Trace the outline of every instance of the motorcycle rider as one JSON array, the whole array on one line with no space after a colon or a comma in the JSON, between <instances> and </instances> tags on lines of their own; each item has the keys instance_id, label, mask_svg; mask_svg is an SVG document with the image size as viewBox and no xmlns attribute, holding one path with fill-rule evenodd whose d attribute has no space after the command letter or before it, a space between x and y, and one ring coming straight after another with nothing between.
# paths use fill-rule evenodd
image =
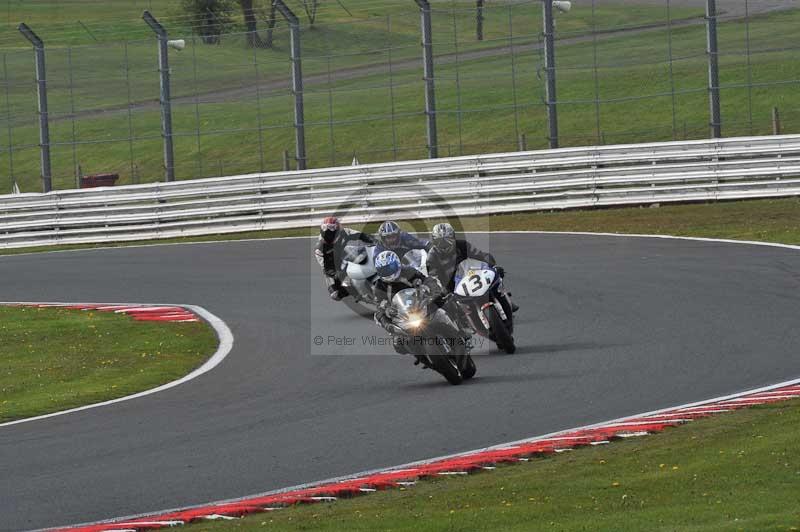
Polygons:
<instances>
[{"instance_id":1,"label":"motorcycle rider","mask_svg":"<svg viewBox=\"0 0 800 532\"><path fill-rule=\"evenodd\" d=\"M419 282L428 290L436 296L444 292L437 279L426 276L415 268L408 266L403 266L397 253L386 249L377 255L374 262L378 277L374 283L376 296L379 302L379 311L385 306L398 291L416 286Z\"/></svg>"},{"instance_id":2,"label":"motorcycle rider","mask_svg":"<svg viewBox=\"0 0 800 532\"><path fill-rule=\"evenodd\" d=\"M338 217L330 216L324 219L320 226L320 235L314 251L316 259L322 269L331 299L338 301L350 294L342 284L342 273L340 268L344 255L344 248L349 242L358 241L371 245L375 243L373 237L367 233L356 231L352 229L342 227Z\"/></svg>"},{"instance_id":3,"label":"motorcycle rider","mask_svg":"<svg viewBox=\"0 0 800 532\"><path fill-rule=\"evenodd\" d=\"M389 220L382 223L378 230L378 242L375 251L375 258L382 252L387 250L395 252L401 259L409 251L413 249L428 250L430 246L429 240L420 239L401 229L399 225L393 221Z\"/></svg>"},{"instance_id":4,"label":"motorcycle rider","mask_svg":"<svg viewBox=\"0 0 800 532\"><path fill-rule=\"evenodd\" d=\"M466 240L456 238L455 229L448 223L439 223L434 226L431 232L431 248L428 255L427 264L429 274L438 280L448 293L452 293L455 288L455 281L454 277L457 266L464 260L468 258L479 260L486 263L495 268L497 275L503 278L505 274L505 269L498 265L492 253L482 251ZM510 292L504 291L503 293L507 306L513 313L520 308L512 301Z\"/></svg>"},{"instance_id":5,"label":"motorcycle rider","mask_svg":"<svg viewBox=\"0 0 800 532\"><path fill-rule=\"evenodd\" d=\"M380 253L374 260L378 278L375 282L375 292L380 301L374 316L375 322L395 337L403 334L402 329L395 325L387 312L390 300L398 291L408 288L413 288L419 284L433 296L433 303L440 307L446 306L444 289L436 278L426 275L412 267L403 266L398 256L395 252L387 250ZM402 344L395 344L396 351L401 354L408 354L409 352L406 346ZM464 341L469 350L470 334L460 330L463 335ZM419 363L420 359L416 359L415 365Z\"/></svg>"}]
</instances>

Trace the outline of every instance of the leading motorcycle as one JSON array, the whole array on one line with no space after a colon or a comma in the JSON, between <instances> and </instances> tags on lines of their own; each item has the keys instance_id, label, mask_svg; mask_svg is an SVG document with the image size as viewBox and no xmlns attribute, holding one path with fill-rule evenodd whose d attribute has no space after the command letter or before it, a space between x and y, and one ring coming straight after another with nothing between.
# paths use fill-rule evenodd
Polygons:
<instances>
[{"instance_id":1,"label":"leading motorcycle","mask_svg":"<svg viewBox=\"0 0 800 532\"><path fill-rule=\"evenodd\" d=\"M429 290L420 284L416 286L398 291L392 298L386 309L386 314L395 326L393 336L395 348L399 353L413 354L424 367L431 368L444 376L450 384L457 385L475 375L476 367L470 354L468 341L444 310L437 306Z\"/></svg>"}]
</instances>

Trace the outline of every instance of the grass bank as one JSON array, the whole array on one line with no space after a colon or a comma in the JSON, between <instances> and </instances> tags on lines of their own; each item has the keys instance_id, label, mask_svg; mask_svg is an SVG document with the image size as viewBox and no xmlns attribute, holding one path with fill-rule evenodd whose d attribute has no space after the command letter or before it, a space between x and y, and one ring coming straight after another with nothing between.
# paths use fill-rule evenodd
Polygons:
<instances>
[{"instance_id":1,"label":"grass bank","mask_svg":"<svg viewBox=\"0 0 800 532\"><path fill-rule=\"evenodd\" d=\"M2 368L0 372L0 423L113 399L155 387L181 377L200 365L213 353L217 345L216 334L205 322L187 323L139 322L127 316L112 313L46 308L0 306L0 339Z\"/></svg>"}]
</instances>

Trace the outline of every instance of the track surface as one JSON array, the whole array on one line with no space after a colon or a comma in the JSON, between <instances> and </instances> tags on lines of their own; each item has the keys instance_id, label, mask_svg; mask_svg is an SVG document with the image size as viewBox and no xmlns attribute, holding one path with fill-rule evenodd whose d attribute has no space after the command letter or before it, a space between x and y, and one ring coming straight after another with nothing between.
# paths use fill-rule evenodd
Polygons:
<instances>
[{"instance_id":1,"label":"track surface","mask_svg":"<svg viewBox=\"0 0 800 532\"><path fill-rule=\"evenodd\" d=\"M384 356L314 356L313 335L336 331L357 337L377 332L373 325L327 299L311 255L312 241L303 239L113 249L0 258L4 300L198 303L227 322L236 338L233 351L217 369L189 383L149 397L41 421L0 428L0 530L15 530L69 524L224 499L485 446L764 385L799 376L800 253L789 249L681 240L569 235L492 235L490 248L506 267L514 294L522 309L518 316L518 353L510 357L490 352L477 358L478 374L472 382L455 388L383 347Z\"/></svg>"}]
</instances>

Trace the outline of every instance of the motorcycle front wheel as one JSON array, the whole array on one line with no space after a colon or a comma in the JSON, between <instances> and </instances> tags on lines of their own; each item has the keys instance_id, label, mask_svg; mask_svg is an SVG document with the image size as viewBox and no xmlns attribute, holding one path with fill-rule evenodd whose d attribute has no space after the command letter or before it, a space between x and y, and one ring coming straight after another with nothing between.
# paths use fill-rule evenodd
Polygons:
<instances>
[{"instance_id":1,"label":"motorcycle front wheel","mask_svg":"<svg viewBox=\"0 0 800 532\"><path fill-rule=\"evenodd\" d=\"M475 374L477 370L475 363L471 356L472 355L466 355L466 358L464 362L462 372L461 370L462 378L465 380L471 379Z\"/></svg>"},{"instance_id":2,"label":"motorcycle front wheel","mask_svg":"<svg viewBox=\"0 0 800 532\"><path fill-rule=\"evenodd\" d=\"M457 364L458 354L456 353L457 347L458 336L443 330L445 327L434 327L434 330L429 331L432 342L427 346L428 356L435 370L443 376L450 384L455 385L461 384L464 378Z\"/></svg>"},{"instance_id":3,"label":"motorcycle front wheel","mask_svg":"<svg viewBox=\"0 0 800 532\"><path fill-rule=\"evenodd\" d=\"M509 354L513 354L516 349L514 339L494 306L489 306L483 311L486 318L490 325L491 335L499 348Z\"/></svg>"}]
</instances>

